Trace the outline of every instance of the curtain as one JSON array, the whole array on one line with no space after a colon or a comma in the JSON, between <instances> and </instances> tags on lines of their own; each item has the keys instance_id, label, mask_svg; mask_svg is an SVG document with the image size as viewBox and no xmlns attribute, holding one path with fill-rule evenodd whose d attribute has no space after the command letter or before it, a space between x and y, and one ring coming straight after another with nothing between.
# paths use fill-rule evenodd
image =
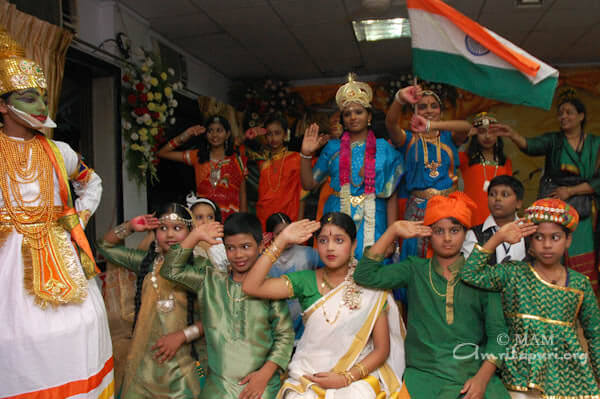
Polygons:
<instances>
[{"instance_id":1,"label":"curtain","mask_svg":"<svg viewBox=\"0 0 600 399\"><path fill-rule=\"evenodd\" d=\"M60 96L66 53L73 38L72 33L59 27L17 10L16 6L5 0L0 0L0 25L4 26L9 34L24 48L27 57L33 60L43 68L48 86L49 115L54 118L58 109L58 104ZM44 132L51 138L53 132L49 129Z\"/></svg>"}]
</instances>

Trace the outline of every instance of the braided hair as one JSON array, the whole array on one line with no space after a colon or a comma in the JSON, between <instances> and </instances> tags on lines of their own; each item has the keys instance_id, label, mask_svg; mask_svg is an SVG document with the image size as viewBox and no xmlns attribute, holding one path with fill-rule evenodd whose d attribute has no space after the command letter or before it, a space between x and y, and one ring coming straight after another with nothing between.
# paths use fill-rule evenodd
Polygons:
<instances>
[{"instance_id":1,"label":"braided hair","mask_svg":"<svg viewBox=\"0 0 600 399\"><path fill-rule=\"evenodd\" d=\"M145 277L149 273L154 262L159 253L157 250L157 244L155 239L151 244L147 253L143 259L140 267L140 271L137 276L136 283L136 291L134 299L135 311L134 316L133 329L135 329L139 312L141 306L142 288ZM190 221L190 227L193 222L193 217L189 209L177 203L168 203L160 208L158 213L159 217L172 213L176 214L182 218ZM196 300L196 294L189 292L186 293L187 305L187 325L195 324L194 313L194 308ZM192 358L198 361L198 354L194 346L190 344L190 350ZM190 258L189 263L193 263L193 258Z\"/></svg>"}]
</instances>

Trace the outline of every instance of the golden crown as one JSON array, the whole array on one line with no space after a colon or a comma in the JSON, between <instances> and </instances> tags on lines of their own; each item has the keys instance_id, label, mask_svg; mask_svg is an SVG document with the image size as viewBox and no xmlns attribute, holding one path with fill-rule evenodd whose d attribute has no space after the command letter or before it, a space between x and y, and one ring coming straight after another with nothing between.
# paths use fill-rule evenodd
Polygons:
<instances>
[{"instance_id":1,"label":"golden crown","mask_svg":"<svg viewBox=\"0 0 600 399\"><path fill-rule=\"evenodd\" d=\"M491 124L498 123L497 118L493 115L487 112L480 112L473 117L472 122L472 123L474 127L481 127L488 126Z\"/></svg>"},{"instance_id":2,"label":"golden crown","mask_svg":"<svg viewBox=\"0 0 600 399\"><path fill-rule=\"evenodd\" d=\"M367 83L355 81L355 74L350 73L348 76L348 82L339 88L336 94L336 102L340 110L342 110L351 103L357 103L366 108L370 108L373 96L373 92L370 86Z\"/></svg>"},{"instance_id":3,"label":"golden crown","mask_svg":"<svg viewBox=\"0 0 600 399\"><path fill-rule=\"evenodd\" d=\"M35 62L26 58L23 48L13 39L3 27L0 27L0 95L14 91L35 88L46 89L47 85L45 77L42 68Z\"/></svg>"}]
</instances>

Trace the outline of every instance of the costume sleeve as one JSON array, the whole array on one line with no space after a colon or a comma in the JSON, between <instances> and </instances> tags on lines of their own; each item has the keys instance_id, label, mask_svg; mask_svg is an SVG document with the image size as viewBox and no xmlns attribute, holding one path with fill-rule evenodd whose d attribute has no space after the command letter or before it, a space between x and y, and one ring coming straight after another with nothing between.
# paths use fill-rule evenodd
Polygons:
<instances>
[{"instance_id":1,"label":"costume sleeve","mask_svg":"<svg viewBox=\"0 0 600 399\"><path fill-rule=\"evenodd\" d=\"M487 360L499 367L502 365L503 359L501 353L505 352L506 348L502 343L506 343L503 339L508 337L508 331L503 312L501 294L497 292L481 292L486 301L485 308L485 330L487 339L483 349L484 356L483 360Z\"/></svg>"},{"instance_id":2,"label":"costume sleeve","mask_svg":"<svg viewBox=\"0 0 600 399\"><path fill-rule=\"evenodd\" d=\"M463 243L462 250L463 255L465 259L468 259L474 247L478 242L476 237L473 231L471 229L467 231L465 239Z\"/></svg>"},{"instance_id":3,"label":"costume sleeve","mask_svg":"<svg viewBox=\"0 0 600 399\"><path fill-rule=\"evenodd\" d=\"M321 183L329 175L329 166L331 159L335 153L336 144L333 144L340 141L338 140L332 140L327 143L321 152L317 161L313 168L313 178L317 183Z\"/></svg>"},{"instance_id":4,"label":"costume sleeve","mask_svg":"<svg viewBox=\"0 0 600 399\"><path fill-rule=\"evenodd\" d=\"M96 244L96 247L99 253L110 263L116 264L126 268L137 274L139 272L141 264L147 252L142 250L128 248L123 245L117 245L109 243L103 240L99 240Z\"/></svg>"},{"instance_id":5,"label":"costume sleeve","mask_svg":"<svg viewBox=\"0 0 600 399\"><path fill-rule=\"evenodd\" d=\"M210 260L200 256L194 257L194 261L191 265L187 262L194 251L191 249L184 249L178 244L171 247L165 256L165 260L159 274L166 279L180 284L192 291L197 292L202 288L206 272L207 266L210 265Z\"/></svg>"},{"instance_id":6,"label":"costume sleeve","mask_svg":"<svg viewBox=\"0 0 600 399\"><path fill-rule=\"evenodd\" d=\"M460 273L460 278L466 283L481 288L496 291L501 291L508 280L508 275L505 264L499 264L494 266L486 264L490 254L483 251L479 245L476 244Z\"/></svg>"},{"instance_id":7,"label":"costume sleeve","mask_svg":"<svg viewBox=\"0 0 600 399\"><path fill-rule=\"evenodd\" d=\"M193 166L198 163L198 150L185 150L187 151L183 151L183 157L184 163L188 165L189 166Z\"/></svg>"},{"instance_id":8,"label":"costume sleeve","mask_svg":"<svg viewBox=\"0 0 600 399\"><path fill-rule=\"evenodd\" d=\"M584 284L584 297L581 308L579 319L583 329L583 333L587 341L588 347L588 351L592 368L597 381L600 382L600 308L599 310L597 299L590 284L589 279L586 278Z\"/></svg>"},{"instance_id":9,"label":"costume sleeve","mask_svg":"<svg viewBox=\"0 0 600 399\"><path fill-rule=\"evenodd\" d=\"M461 151L457 154L459 154L459 168L462 174L463 173L464 175L464 171L469 167L468 156L466 152L462 151Z\"/></svg>"},{"instance_id":10,"label":"costume sleeve","mask_svg":"<svg viewBox=\"0 0 600 399\"><path fill-rule=\"evenodd\" d=\"M546 155L550 156L552 151L553 139L553 135L556 133L547 133L536 137L526 137L526 148L522 150L525 154L533 156L537 156Z\"/></svg>"},{"instance_id":11,"label":"costume sleeve","mask_svg":"<svg viewBox=\"0 0 600 399\"><path fill-rule=\"evenodd\" d=\"M68 144L56 140L55 143L61 152L65 163L65 168L73 187L76 198L74 202L75 208L79 215L84 227L99 205L102 194L102 181L97 173L86 165L81 158Z\"/></svg>"},{"instance_id":12,"label":"costume sleeve","mask_svg":"<svg viewBox=\"0 0 600 399\"><path fill-rule=\"evenodd\" d=\"M411 266L414 259L411 257L399 263L388 265L382 264L383 256L371 256L369 252L370 247L366 247L362 257L358 264L354 273L354 279L356 283L368 287L383 289L387 289L407 287L410 277L412 273Z\"/></svg>"},{"instance_id":13,"label":"costume sleeve","mask_svg":"<svg viewBox=\"0 0 600 399\"><path fill-rule=\"evenodd\" d=\"M278 365L282 370L286 370L291 357L295 335L291 319L289 313L287 302L282 300L274 300L270 302L270 323L274 341L270 352L266 360L271 361Z\"/></svg>"},{"instance_id":14,"label":"costume sleeve","mask_svg":"<svg viewBox=\"0 0 600 399\"><path fill-rule=\"evenodd\" d=\"M376 181L377 197L382 198L389 198L396 190L404 172L404 163L402 154L386 141L382 139L378 139L377 142L378 146L377 150L376 163L378 158L383 155L384 162L381 168L378 165L376 173ZM379 183L377 176L382 176L381 186L377 183Z\"/></svg>"},{"instance_id":15,"label":"costume sleeve","mask_svg":"<svg viewBox=\"0 0 600 399\"><path fill-rule=\"evenodd\" d=\"M506 158L505 167L506 167L507 175L512 176L513 172L512 165L512 161L508 158Z\"/></svg>"}]
</instances>

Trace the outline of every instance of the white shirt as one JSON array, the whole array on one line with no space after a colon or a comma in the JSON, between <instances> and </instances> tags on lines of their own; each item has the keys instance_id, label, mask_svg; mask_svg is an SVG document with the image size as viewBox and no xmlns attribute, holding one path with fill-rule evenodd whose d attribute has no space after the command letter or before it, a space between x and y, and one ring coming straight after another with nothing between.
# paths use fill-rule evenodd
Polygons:
<instances>
[{"instance_id":1,"label":"white shirt","mask_svg":"<svg viewBox=\"0 0 600 399\"><path fill-rule=\"evenodd\" d=\"M525 242L523 238L516 244L509 244L505 242L500 245L496 248L496 258L498 263L502 263L509 256L511 261L518 261L523 260L526 256ZM478 242L475 234L472 230L468 230L462 249L462 252L465 258L468 258L474 247ZM491 228L496 232L499 228L493 216L489 215L483 223L482 230L485 231ZM515 214L515 220L519 219Z\"/></svg>"}]
</instances>

